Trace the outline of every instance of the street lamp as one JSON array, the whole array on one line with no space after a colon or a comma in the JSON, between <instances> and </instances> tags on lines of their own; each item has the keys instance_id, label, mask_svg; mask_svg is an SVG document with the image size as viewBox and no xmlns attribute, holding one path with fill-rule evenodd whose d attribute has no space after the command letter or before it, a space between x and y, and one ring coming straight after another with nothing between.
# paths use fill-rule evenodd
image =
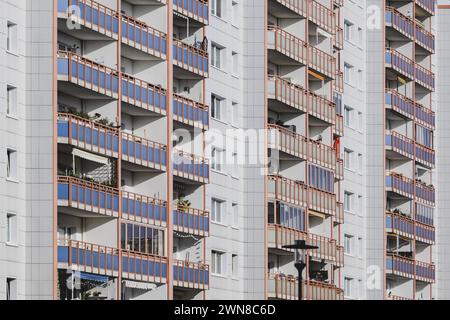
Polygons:
<instances>
[{"instance_id":1,"label":"street lamp","mask_svg":"<svg viewBox=\"0 0 450 320\"><path fill-rule=\"evenodd\" d=\"M317 246L307 245L305 240L295 240L295 244L282 246L284 247L282 248L289 249L294 249L295 251L295 261L294 265L298 272L298 279L299 277L298 286L298 297L301 302L302 299L302 273L307 264L306 261L307 257L306 254L306 250L314 249L318 249L318 247Z\"/></svg>"}]
</instances>

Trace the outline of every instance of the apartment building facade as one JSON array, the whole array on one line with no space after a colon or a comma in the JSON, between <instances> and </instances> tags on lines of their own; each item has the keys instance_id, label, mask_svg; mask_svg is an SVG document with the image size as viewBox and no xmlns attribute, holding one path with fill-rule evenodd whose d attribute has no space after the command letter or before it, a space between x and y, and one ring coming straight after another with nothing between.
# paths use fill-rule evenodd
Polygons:
<instances>
[{"instance_id":1,"label":"apartment building facade","mask_svg":"<svg viewBox=\"0 0 450 320\"><path fill-rule=\"evenodd\" d=\"M299 299L294 251L283 247L301 239L319 249L306 251L302 288L304 300L382 299L429 299L439 297L439 263L447 257L435 242L435 222L442 217L433 209L440 206L433 184L445 190L445 179L435 182L436 165L434 142L436 100L434 96L435 8L433 0L390 1L326 0L57 0L17 1L1 0L2 94L0 156L0 222L0 299Z\"/></svg>"}]
</instances>

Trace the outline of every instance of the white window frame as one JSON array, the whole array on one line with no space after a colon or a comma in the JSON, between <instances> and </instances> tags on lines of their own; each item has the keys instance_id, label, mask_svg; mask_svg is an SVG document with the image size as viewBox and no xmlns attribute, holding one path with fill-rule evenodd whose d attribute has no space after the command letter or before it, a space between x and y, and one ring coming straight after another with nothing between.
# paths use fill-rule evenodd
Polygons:
<instances>
[{"instance_id":1,"label":"white window frame","mask_svg":"<svg viewBox=\"0 0 450 320\"><path fill-rule=\"evenodd\" d=\"M352 256L354 255L354 243L355 237L352 235L348 234L344 234L344 254Z\"/></svg>"},{"instance_id":2,"label":"white window frame","mask_svg":"<svg viewBox=\"0 0 450 320\"><path fill-rule=\"evenodd\" d=\"M7 21L7 30L6 35L7 39L7 43L6 48L7 46L7 52L14 54L17 54L18 48L18 28L16 23L9 21Z\"/></svg>"},{"instance_id":3,"label":"white window frame","mask_svg":"<svg viewBox=\"0 0 450 320\"><path fill-rule=\"evenodd\" d=\"M9 245L17 245L18 237L17 238L18 227L17 214L12 212L7 212L6 215L6 243Z\"/></svg>"},{"instance_id":4,"label":"white window frame","mask_svg":"<svg viewBox=\"0 0 450 320\"><path fill-rule=\"evenodd\" d=\"M226 256L225 252L220 251L216 250L212 250L211 253L211 273L214 275L222 276L226 274Z\"/></svg>"},{"instance_id":5,"label":"white window frame","mask_svg":"<svg viewBox=\"0 0 450 320\"><path fill-rule=\"evenodd\" d=\"M226 103L225 99L224 99L219 96L215 94L211 94L211 116L212 118L220 121L224 121L223 117L226 113L223 107L227 104Z\"/></svg>"},{"instance_id":6,"label":"white window frame","mask_svg":"<svg viewBox=\"0 0 450 320\"><path fill-rule=\"evenodd\" d=\"M221 1L223 0L211 0L211 14L219 18L224 18L223 13L224 15L224 3Z\"/></svg>"},{"instance_id":7,"label":"white window frame","mask_svg":"<svg viewBox=\"0 0 450 320\"><path fill-rule=\"evenodd\" d=\"M216 43L212 43L211 46L211 66L221 70L224 68L224 56L225 48L221 46Z\"/></svg>"},{"instance_id":8,"label":"white window frame","mask_svg":"<svg viewBox=\"0 0 450 320\"><path fill-rule=\"evenodd\" d=\"M224 223L224 209L225 203L224 201L217 198L211 198L211 222L222 224Z\"/></svg>"}]
</instances>

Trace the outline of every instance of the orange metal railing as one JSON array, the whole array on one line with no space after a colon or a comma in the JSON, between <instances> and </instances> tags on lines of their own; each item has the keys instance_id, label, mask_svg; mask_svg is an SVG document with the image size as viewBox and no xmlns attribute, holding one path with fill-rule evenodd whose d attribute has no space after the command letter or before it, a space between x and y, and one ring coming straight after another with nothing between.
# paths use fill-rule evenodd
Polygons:
<instances>
[{"instance_id":1,"label":"orange metal railing","mask_svg":"<svg viewBox=\"0 0 450 320\"><path fill-rule=\"evenodd\" d=\"M339 224L343 224L344 222L344 214L343 203L339 202L337 202L336 205L336 211L335 218L335 222Z\"/></svg>"},{"instance_id":2,"label":"orange metal railing","mask_svg":"<svg viewBox=\"0 0 450 320\"><path fill-rule=\"evenodd\" d=\"M292 204L305 207L307 200L307 186L303 182L290 180L281 176L274 175L270 175L268 178L268 197L274 199L281 201L287 202Z\"/></svg>"},{"instance_id":3,"label":"orange metal railing","mask_svg":"<svg viewBox=\"0 0 450 320\"><path fill-rule=\"evenodd\" d=\"M209 265L201 263L196 263L187 261L175 260L173 262L173 267L174 271L173 275L174 281L174 286L187 288L191 288L203 290L209 290L209 282L210 272Z\"/></svg>"},{"instance_id":4,"label":"orange metal railing","mask_svg":"<svg viewBox=\"0 0 450 320\"><path fill-rule=\"evenodd\" d=\"M336 118L336 110L334 102L324 97L318 95L312 92L309 92L309 110L312 115L326 122L331 124L335 124Z\"/></svg>"},{"instance_id":5,"label":"orange metal railing","mask_svg":"<svg viewBox=\"0 0 450 320\"><path fill-rule=\"evenodd\" d=\"M302 159L306 159L307 149L308 143L308 139L296 133L278 125L270 124L268 126L268 143L269 147L274 148Z\"/></svg>"},{"instance_id":6,"label":"orange metal railing","mask_svg":"<svg viewBox=\"0 0 450 320\"><path fill-rule=\"evenodd\" d=\"M344 46L343 34L343 30L341 27L337 26L336 28L336 32L333 36L333 46L340 50L342 50Z\"/></svg>"},{"instance_id":7,"label":"orange metal railing","mask_svg":"<svg viewBox=\"0 0 450 320\"><path fill-rule=\"evenodd\" d=\"M139 165L150 168L163 171L166 167L167 159L167 147L164 145L138 136L121 132L122 140L122 160Z\"/></svg>"},{"instance_id":8,"label":"orange metal railing","mask_svg":"<svg viewBox=\"0 0 450 320\"><path fill-rule=\"evenodd\" d=\"M310 161L318 165L323 167L328 168L334 171L336 168L336 151L332 148L322 143L316 141L310 140L309 145L309 161Z\"/></svg>"},{"instance_id":9,"label":"orange metal railing","mask_svg":"<svg viewBox=\"0 0 450 320\"><path fill-rule=\"evenodd\" d=\"M174 57L173 60L174 64L186 70L194 73L202 77L208 77L209 73L209 64L208 53L202 49L185 43L178 39L174 39L173 42Z\"/></svg>"},{"instance_id":10,"label":"orange metal railing","mask_svg":"<svg viewBox=\"0 0 450 320\"><path fill-rule=\"evenodd\" d=\"M316 1L309 1L309 10L310 20L317 24L317 25L331 34L335 34L336 30L336 26L335 13L331 10Z\"/></svg>"},{"instance_id":11,"label":"orange metal railing","mask_svg":"<svg viewBox=\"0 0 450 320\"><path fill-rule=\"evenodd\" d=\"M309 208L314 211L328 215L335 215L336 211L336 195L332 193L327 192L314 188L310 187L308 192L309 196Z\"/></svg>"},{"instance_id":12,"label":"orange metal railing","mask_svg":"<svg viewBox=\"0 0 450 320\"><path fill-rule=\"evenodd\" d=\"M204 210L191 208L177 207L173 213L173 220L174 230L180 232L205 237L209 236L210 224L210 215L208 211Z\"/></svg>"},{"instance_id":13,"label":"orange metal railing","mask_svg":"<svg viewBox=\"0 0 450 320\"><path fill-rule=\"evenodd\" d=\"M173 174L178 177L206 184L209 183L210 169L209 160L203 157L194 155L180 150L174 150L173 159Z\"/></svg>"},{"instance_id":14,"label":"orange metal railing","mask_svg":"<svg viewBox=\"0 0 450 320\"><path fill-rule=\"evenodd\" d=\"M306 17L307 5L307 0L276 0L277 2L281 4L300 15L304 17Z\"/></svg>"},{"instance_id":15,"label":"orange metal railing","mask_svg":"<svg viewBox=\"0 0 450 320\"><path fill-rule=\"evenodd\" d=\"M328 54L321 50L315 47L310 45L309 48L309 67L325 75L332 79L334 79L336 75L336 59L332 55ZM315 2L310 2L313 3Z\"/></svg>"},{"instance_id":16,"label":"orange metal railing","mask_svg":"<svg viewBox=\"0 0 450 320\"><path fill-rule=\"evenodd\" d=\"M167 205L166 201L152 197L147 196L125 191L122 191L121 202L122 200L122 219L159 226L166 226L167 216Z\"/></svg>"},{"instance_id":17,"label":"orange metal railing","mask_svg":"<svg viewBox=\"0 0 450 320\"><path fill-rule=\"evenodd\" d=\"M302 64L306 64L307 52L308 45L307 43L291 34L277 26L268 26L269 40L270 44L273 40L274 49L294 60ZM319 60L318 56L316 59Z\"/></svg>"},{"instance_id":18,"label":"orange metal railing","mask_svg":"<svg viewBox=\"0 0 450 320\"><path fill-rule=\"evenodd\" d=\"M122 271L122 278L147 282L162 283L166 283L167 271L167 258L165 257L157 256L124 250L121 251Z\"/></svg>"},{"instance_id":19,"label":"orange metal railing","mask_svg":"<svg viewBox=\"0 0 450 320\"><path fill-rule=\"evenodd\" d=\"M207 130L209 127L209 107L206 105L188 98L182 96L174 93L173 98L173 116L174 120L189 125L197 127L201 129Z\"/></svg>"},{"instance_id":20,"label":"orange metal railing","mask_svg":"<svg viewBox=\"0 0 450 320\"><path fill-rule=\"evenodd\" d=\"M343 93L344 89L344 81L343 72L338 70L336 73L335 79L333 81L333 89L338 92Z\"/></svg>"},{"instance_id":21,"label":"orange metal railing","mask_svg":"<svg viewBox=\"0 0 450 320\"><path fill-rule=\"evenodd\" d=\"M168 0L173 2L173 9L178 12L186 16L196 20L201 23L207 25L209 21L209 0Z\"/></svg>"},{"instance_id":22,"label":"orange metal railing","mask_svg":"<svg viewBox=\"0 0 450 320\"><path fill-rule=\"evenodd\" d=\"M344 164L343 159L337 159L336 166L335 178L338 180L344 180Z\"/></svg>"},{"instance_id":23,"label":"orange metal railing","mask_svg":"<svg viewBox=\"0 0 450 320\"><path fill-rule=\"evenodd\" d=\"M306 89L305 89L299 85L294 84L278 76L274 76L270 75L268 78L269 84L269 91L273 98L292 107L302 111L306 113L307 103L307 98L308 94ZM270 88L274 88L271 90Z\"/></svg>"}]
</instances>

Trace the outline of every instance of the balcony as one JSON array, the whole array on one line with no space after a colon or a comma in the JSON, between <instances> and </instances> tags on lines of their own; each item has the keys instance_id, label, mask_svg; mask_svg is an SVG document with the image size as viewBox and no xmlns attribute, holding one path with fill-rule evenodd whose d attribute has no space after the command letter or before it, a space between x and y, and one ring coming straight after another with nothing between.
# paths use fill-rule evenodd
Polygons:
<instances>
[{"instance_id":1,"label":"balcony","mask_svg":"<svg viewBox=\"0 0 450 320\"><path fill-rule=\"evenodd\" d=\"M122 160L137 166L142 166L146 168L153 169L160 171L165 171L166 168L167 154L166 146L137 136L125 133L122 133Z\"/></svg>"},{"instance_id":2,"label":"balcony","mask_svg":"<svg viewBox=\"0 0 450 320\"><path fill-rule=\"evenodd\" d=\"M344 89L344 81L343 72L341 71L337 71L335 77L335 78L333 81L333 89L338 92L343 93Z\"/></svg>"},{"instance_id":3,"label":"balcony","mask_svg":"<svg viewBox=\"0 0 450 320\"><path fill-rule=\"evenodd\" d=\"M302 87L280 77L276 76L268 76L268 94L269 98L284 105L294 108L301 111L306 112L307 108L307 98L308 94L307 90Z\"/></svg>"},{"instance_id":4,"label":"balcony","mask_svg":"<svg viewBox=\"0 0 450 320\"><path fill-rule=\"evenodd\" d=\"M122 14L122 43L134 48L145 53L164 60L166 58L167 46L167 39L166 34L149 26L143 22L136 20L133 18Z\"/></svg>"},{"instance_id":5,"label":"balcony","mask_svg":"<svg viewBox=\"0 0 450 320\"><path fill-rule=\"evenodd\" d=\"M435 283L435 266L433 263L431 264L419 261L416 261L416 280L417 280L429 283Z\"/></svg>"},{"instance_id":6,"label":"balcony","mask_svg":"<svg viewBox=\"0 0 450 320\"><path fill-rule=\"evenodd\" d=\"M271 60L274 60L276 64L283 65L306 65L307 53L308 46L307 43L300 39L289 33L277 26L268 26L268 35L267 33L268 41L268 48L276 52L272 53ZM321 62L319 57L316 57L318 63Z\"/></svg>"},{"instance_id":7,"label":"balcony","mask_svg":"<svg viewBox=\"0 0 450 320\"><path fill-rule=\"evenodd\" d=\"M122 277L126 279L163 284L166 283L167 271L167 258L163 257L143 254L124 250L121 251L122 271Z\"/></svg>"},{"instance_id":8,"label":"balcony","mask_svg":"<svg viewBox=\"0 0 450 320\"><path fill-rule=\"evenodd\" d=\"M426 50L431 53L435 53L435 37L432 33L428 31L423 27L420 24L416 23L415 28L415 39L416 43Z\"/></svg>"},{"instance_id":9,"label":"balcony","mask_svg":"<svg viewBox=\"0 0 450 320\"><path fill-rule=\"evenodd\" d=\"M386 257L386 272L405 278L414 279L414 260L403 257L393 254L388 254Z\"/></svg>"},{"instance_id":10,"label":"balcony","mask_svg":"<svg viewBox=\"0 0 450 320\"><path fill-rule=\"evenodd\" d=\"M427 205L434 206L435 204L435 190L433 186L430 186L425 184L418 181L416 181L416 198L418 201Z\"/></svg>"},{"instance_id":11,"label":"balcony","mask_svg":"<svg viewBox=\"0 0 450 320\"><path fill-rule=\"evenodd\" d=\"M105 246L72 240L66 241L58 241L58 268L84 272L114 277L118 277L119 271L119 253L118 249Z\"/></svg>"},{"instance_id":12,"label":"balcony","mask_svg":"<svg viewBox=\"0 0 450 320\"><path fill-rule=\"evenodd\" d=\"M419 241L423 243L432 245L435 244L436 235L434 226L423 224L416 220L416 232L415 236L417 241Z\"/></svg>"},{"instance_id":13,"label":"balcony","mask_svg":"<svg viewBox=\"0 0 450 320\"><path fill-rule=\"evenodd\" d=\"M314 188L310 187L308 192L309 196L309 209L316 212L331 216L336 214L336 196L335 194L324 191Z\"/></svg>"},{"instance_id":14,"label":"balcony","mask_svg":"<svg viewBox=\"0 0 450 320\"><path fill-rule=\"evenodd\" d=\"M197 156L184 152L180 150L174 150L173 159L173 172L174 176L194 182L205 184L209 184L210 170L209 160L203 157Z\"/></svg>"},{"instance_id":15,"label":"balcony","mask_svg":"<svg viewBox=\"0 0 450 320\"><path fill-rule=\"evenodd\" d=\"M391 212L386 212L386 226L387 232L393 234L403 237L407 239L414 239L414 221L411 217L403 215L399 213Z\"/></svg>"},{"instance_id":16,"label":"balcony","mask_svg":"<svg viewBox=\"0 0 450 320\"><path fill-rule=\"evenodd\" d=\"M173 10L183 15L193 19L202 24L208 25L209 21L209 0L173 0Z\"/></svg>"},{"instance_id":17,"label":"balcony","mask_svg":"<svg viewBox=\"0 0 450 320\"><path fill-rule=\"evenodd\" d=\"M202 78L207 78L209 75L209 62L208 53L199 48L189 45L179 40L175 39L173 41L173 61L174 65L178 67L182 70L188 72L181 75L184 78L190 79L199 77Z\"/></svg>"},{"instance_id":18,"label":"balcony","mask_svg":"<svg viewBox=\"0 0 450 320\"><path fill-rule=\"evenodd\" d=\"M186 261L174 260L173 265L173 278L174 282L173 284L175 287L190 288L190 289L207 290L209 289L209 280L210 274L209 269L209 265L204 264L200 263L195 263Z\"/></svg>"},{"instance_id":19,"label":"balcony","mask_svg":"<svg viewBox=\"0 0 450 320\"><path fill-rule=\"evenodd\" d=\"M167 104L167 98L166 90L158 86L153 85L149 83L135 78L129 75L122 73L122 100L123 102L138 108L166 116Z\"/></svg>"},{"instance_id":20,"label":"balcony","mask_svg":"<svg viewBox=\"0 0 450 320\"><path fill-rule=\"evenodd\" d=\"M267 283L268 297L271 299L294 300L298 300L298 279L294 276L279 274L269 274ZM344 291L333 284L308 280L310 281L304 280L302 291L304 300L344 300Z\"/></svg>"},{"instance_id":21,"label":"balcony","mask_svg":"<svg viewBox=\"0 0 450 320\"><path fill-rule=\"evenodd\" d=\"M58 138L58 143L63 144L68 144L81 149L106 156L117 158L119 150L119 130L97 123L94 121L71 114L65 113L58 113L58 122L57 126Z\"/></svg>"},{"instance_id":22,"label":"balcony","mask_svg":"<svg viewBox=\"0 0 450 320\"><path fill-rule=\"evenodd\" d=\"M431 109L427 108L416 102L416 115L415 113L416 118L416 122L432 130L436 129L435 128L435 114Z\"/></svg>"},{"instance_id":23,"label":"balcony","mask_svg":"<svg viewBox=\"0 0 450 320\"><path fill-rule=\"evenodd\" d=\"M173 220L174 230L180 232L197 236L208 237L210 228L210 219L209 212L202 210L197 209L189 208L178 207L173 213Z\"/></svg>"},{"instance_id":24,"label":"balcony","mask_svg":"<svg viewBox=\"0 0 450 320\"><path fill-rule=\"evenodd\" d=\"M174 94L173 107L173 120L204 130L208 130L209 126L209 110L208 106L203 104L179 95Z\"/></svg>"},{"instance_id":25,"label":"balcony","mask_svg":"<svg viewBox=\"0 0 450 320\"><path fill-rule=\"evenodd\" d=\"M336 205L336 211L335 218L334 220L336 224L343 224L344 222L344 214L343 203L339 202L337 202Z\"/></svg>"},{"instance_id":26,"label":"balcony","mask_svg":"<svg viewBox=\"0 0 450 320\"><path fill-rule=\"evenodd\" d=\"M283 246L291 244L295 242L295 240L305 240L310 245L318 246L318 250L309 250L308 255L312 258L319 260L323 259L331 262L338 266L341 266L343 262L343 256L341 251L339 251L336 240L322 236L308 233L279 225L269 224L268 227L268 247L281 250L290 251L289 249L284 249Z\"/></svg>"},{"instance_id":27,"label":"balcony","mask_svg":"<svg viewBox=\"0 0 450 320\"><path fill-rule=\"evenodd\" d=\"M414 80L414 75L415 65L413 61L397 51L393 49L387 48L385 55L385 59L386 67L390 68L402 75L407 77L412 80Z\"/></svg>"},{"instance_id":28,"label":"balcony","mask_svg":"<svg viewBox=\"0 0 450 320\"><path fill-rule=\"evenodd\" d=\"M302 136L279 125L269 124L268 127L268 147L274 149L278 150L287 154L291 155L300 159L306 159L308 143L308 139Z\"/></svg>"},{"instance_id":29,"label":"balcony","mask_svg":"<svg viewBox=\"0 0 450 320\"><path fill-rule=\"evenodd\" d=\"M343 159L337 159L336 165L335 178L336 180L340 181L344 180L344 163Z\"/></svg>"},{"instance_id":30,"label":"balcony","mask_svg":"<svg viewBox=\"0 0 450 320\"><path fill-rule=\"evenodd\" d=\"M333 127L333 134L338 137L343 137L344 135L344 119L342 115L336 115L336 123Z\"/></svg>"},{"instance_id":31,"label":"balcony","mask_svg":"<svg viewBox=\"0 0 450 320\"><path fill-rule=\"evenodd\" d=\"M97 183L83 180L74 177L62 176L58 176L58 187L57 191L58 195L58 206L63 207L67 207L85 211L110 217L119 217L119 211L120 193L118 189Z\"/></svg>"},{"instance_id":32,"label":"balcony","mask_svg":"<svg viewBox=\"0 0 450 320\"><path fill-rule=\"evenodd\" d=\"M58 17L65 19L70 19L75 23L79 24L91 32L95 32L110 38L118 39L119 27L119 13L97 2L89 0L58 0ZM78 7L79 11L71 9Z\"/></svg>"},{"instance_id":33,"label":"balcony","mask_svg":"<svg viewBox=\"0 0 450 320\"><path fill-rule=\"evenodd\" d=\"M307 186L303 182L291 180L280 176L272 175L268 177L268 186L267 188L268 198L289 203L298 206L302 207L306 207L307 197Z\"/></svg>"},{"instance_id":34,"label":"balcony","mask_svg":"<svg viewBox=\"0 0 450 320\"><path fill-rule=\"evenodd\" d=\"M388 192L390 191L391 192L402 196L408 198L413 199L414 195L414 181L402 175L394 173L390 173L386 178L386 188Z\"/></svg>"},{"instance_id":35,"label":"balcony","mask_svg":"<svg viewBox=\"0 0 450 320\"><path fill-rule=\"evenodd\" d=\"M314 70L322 74L331 79L334 79L336 75L336 60L333 56L326 53L315 47L310 45L309 48L309 67ZM310 3L315 3L314 1Z\"/></svg>"},{"instance_id":36,"label":"balcony","mask_svg":"<svg viewBox=\"0 0 450 320\"><path fill-rule=\"evenodd\" d=\"M336 151L332 148L320 142L315 141L311 140L309 144L309 161L325 168L335 171L336 167L337 158Z\"/></svg>"},{"instance_id":37,"label":"balcony","mask_svg":"<svg viewBox=\"0 0 450 320\"><path fill-rule=\"evenodd\" d=\"M159 226L166 226L167 218L167 205L166 201L125 191L121 191L122 211L121 219Z\"/></svg>"},{"instance_id":38,"label":"balcony","mask_svg":"<svg viewBox=\"0 0 450 320\"><path fill-rule=\"evenodd\" d=\"M415 4L427 12L431 15L434 15L435 13L435 5L436 1L434 0L415 0Z\"/></svg>"},{"instance_id":39,"label":"balcony","mask_svg":"<svg viewBox=\"0 0 450 320\"><path fill-rule=\"evenodd\" d=\"M115 70L82 57L74 53L62 51L58 51L58 80L61 81L69 82L83 88L108 97L116 99L118 98L119 73ZM73 93L71 89L69 92Z\"/></svg>"},{"instance_id":40,"label":"balcony","mask_svg":"<svg viewBox=\"0 0 450 320\"><path fill-rule=\"evenodd\" d=\"M343 29L338 26L337 25L335 34L333 36L333 45L336 49L341 50L343 50L344 46L343 33Z\"/></svg>"},{"instance_id":41,"label":"balcony","mask_svg":"<svg viewBox=\"0 0 450 320\"><path fill-rule=\"evenodd\" d=\"M435 159L435 151L432 149L417 143L416 144L416 161L429 168L434 168L436 160Z\"/></svg>"},{"instance_id":42,"label":"balcony","mask_svg":"<svg viewBox=\"0 0 450 320\"><path fill-rule=\"evenodd\" d=\"M307 7L307 0L274 0L279 3L285 7L303 17L306 17Z\"/></svg>"},{"instance_id":43,"label":"balcony","mask_svg":"<svg viewBox=\"0 0 450 320\"><path fill-rule=\"evenodd\" d=\"M418 64L415 65L416 78L416 82L425 88L431 91L435 91L435 77L434 73L422 66Z\"/></svg>"},{"instance_id":44,"label":"balcony","mask_svg":"<svg viewBox=\"0 0 450 320\"><path fill-rule=\"evenodd\" d=\"M336 121L336 110L334 102L322 96L316 94L312 92L309 92L309 113L313 116L329 124L334 125Z\"/></svg>"},{"instance_id":45,"label":"balcony","mask_svg":"<svg viewBox=\"0 0 450 320\"><path fill-rule=\"evenodd\" d=\"M387 150L387 156L391 159L404 159L403 157L411 159L414 159L414 150L415 144L414 140L408 138L394 131L389 131L391 132L386 133L385 145Z\"/></svg>"},{"instance_id":46,"label":"balcony","mask_svg":"<svg viewBox=\"0 0 450 320\"><path fill-rule=\"evenodd\" d=\"M336 20L334 12L323 5L316 1L309 1L309 20L311 21L329 33L333 35L336 31Z\"/></svg>"},{"instance_id":47,"label":"balcony","mask_svg":"<svg viewBox=\"0 0 450 320\"><path fill-rule=\"evenodd\" d=\"M386 25L391 27L402 34L410 39L414 39L414 23L411 19L392 7L387 7L385 12L386 16Z\"/></svg>"},{"instance_id":48,"label":"balcony","mask_svg":"<svg viewBox=\"0 0 450 320\"><path fill-rule=\"evenodd\" d=\"M417 222L430 226L434 226L434 218L433 216L434 212L434 208L430 206L427 206L419 203L415 203L415 218Z\"/></svg>"}]
</instances>

